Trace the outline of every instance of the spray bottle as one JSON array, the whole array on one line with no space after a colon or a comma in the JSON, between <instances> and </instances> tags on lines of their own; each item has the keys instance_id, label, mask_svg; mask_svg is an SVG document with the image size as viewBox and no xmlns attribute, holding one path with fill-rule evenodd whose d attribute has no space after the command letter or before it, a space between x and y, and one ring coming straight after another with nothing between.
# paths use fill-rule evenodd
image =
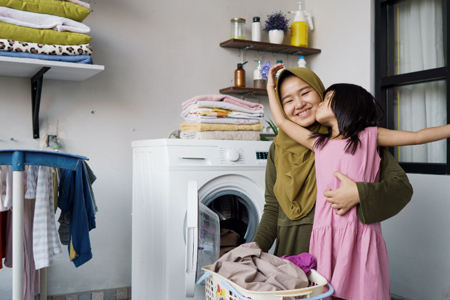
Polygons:
<instances>
[{"instance_id":1,"label":"spray bottle","mask_svg":"<svg viewBox=\"0 0 450 300\"><path fill-rule=\"evenodd\" d=\"M311 30L315 29L314 28L311 15L309 12L302 10L302 2L298 2L299 7L299 11L288 11L292 14L296 14L291 25L291 45L299 47L308 47L308 25Z\"/></svg>"}]
</instances>

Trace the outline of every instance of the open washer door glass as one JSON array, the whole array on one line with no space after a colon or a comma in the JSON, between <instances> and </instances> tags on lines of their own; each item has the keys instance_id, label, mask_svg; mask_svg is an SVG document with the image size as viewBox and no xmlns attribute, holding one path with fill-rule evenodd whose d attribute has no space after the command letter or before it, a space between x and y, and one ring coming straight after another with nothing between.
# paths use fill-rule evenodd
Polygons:
<instances>
[{"instance_id":1,"label":"open washer door glass","mask_svg":"<svg viewBox=\"0 0 450 300\"><path fill-rule=\"evenodd\" d=\"M197 181L188 181L188 199L185 235L186 237L185 260L185 279L186 297L194 297L195 284L198 278L202 275L201 267L214 263L219 258L220 246L220 224L218 216L206 206L199 201L198 194Z\"/></svg>"}]
</instances>

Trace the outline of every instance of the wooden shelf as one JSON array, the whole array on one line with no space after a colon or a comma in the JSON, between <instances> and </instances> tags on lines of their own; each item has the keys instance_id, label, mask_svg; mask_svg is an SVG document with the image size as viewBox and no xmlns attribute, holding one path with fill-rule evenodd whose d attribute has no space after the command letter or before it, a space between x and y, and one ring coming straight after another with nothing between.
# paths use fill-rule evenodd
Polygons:
<instances>
[{"instance_id":1,"label":"wooden shelf","mask_svg":"<svg viewBox=\"0 0 450 300\"><path fill-rule=\"evenodd\" d=\"M295 54L302 55L306 56L320 53L322 51L319 49L298 47L285 44L275 44L264 42L259 42L248 40L235 39L231 39L220 43L220 47L229 48L245 49L249 50L269 52L273 52L287 54Z\"/></svg>"},{"instance_id":2,"label":"wooden shelf","mask_svg":"<svg viewBox=\"0 0 450 300\"><path fill-rule=\"evenodd\" d=\"M219 91L222 94L240 95L253 96L251 95L258 96L267 96L267 90L265 89L256 88L238 87L231 86L231 87L224 88Z\"/></svg>"},{"instance_id":3,"label":"wooden shelf","mask_svg":"<svg viewBox=\"0 0 450 300\"><path fill-rule=\"evenodd\" d=\"M36 74L44 67L48 67L50 68L45 74L45 79L76 81L83 81L95 75L104 70L104 66L100 65L85 64L81 64L65 62L40 60L38 59L20 58L0 57L0 76L33 78L32 77Z\"/></svg>"}]
</instances>

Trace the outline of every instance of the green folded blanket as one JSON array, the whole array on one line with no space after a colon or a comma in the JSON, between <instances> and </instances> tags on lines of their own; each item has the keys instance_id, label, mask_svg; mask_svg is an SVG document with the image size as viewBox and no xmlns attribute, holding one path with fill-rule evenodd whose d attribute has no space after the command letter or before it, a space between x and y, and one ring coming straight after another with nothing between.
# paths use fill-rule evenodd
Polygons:
<instances>
[{"instance_id":1,"label":"green folded blanket","mask_svg":"<svg viewBox=\"0 0 450 300\"><path fill-rule=\"evenodd\" d=\"M76 21L81 22L90 14L90 10L87 8L77 4L71 2L52 0L0 0L0 6L26 11L38 13L54 15L71 19Z\"/></svg>"},{"instance_id":2,"label":"green folded blanket","mask_svg":"<svg viewBox=\"0 0 450 300\"><path fill-rule=\"evenodd\" d=\"M0 39L9 39L24 42L28 42L46 44L73 45L77 45L86 44L91 41L92 37L85 34L70 32L61 32L55 31L51 29L38 29L10 24L2 22L0 22Z\"/></svg>"}]
</instances>

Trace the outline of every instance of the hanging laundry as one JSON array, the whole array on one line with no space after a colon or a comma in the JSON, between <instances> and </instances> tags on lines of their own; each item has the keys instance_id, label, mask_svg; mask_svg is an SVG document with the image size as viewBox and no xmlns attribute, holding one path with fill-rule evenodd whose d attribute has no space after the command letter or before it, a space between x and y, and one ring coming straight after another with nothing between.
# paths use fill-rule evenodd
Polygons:
<instances>
[{"instance_id":1,"label":"hanging laundry","mask_svg":"<svg viewBox=\"0 0 450 300\"><path fill-rule=\"evenodd\" d=\"M34 223L33 228L33 252L36 269L40 269L50 266L53 262L54 256L62 252L59 242L59 239L56 228L54 210L54 202L53 179L52 168L44 166L29 166L27 180L27 191L25 195L25 199L35 199Z\"/></svg>"},{"instance_id":2,"label":"hanging laundry","mask_svg":"<svg viewBox=\"0 0 450 300\"><path fill-rule=\"evenodd\" d=\"M96 227L95 216L95 212L92 200L91 188L88 180L86 166L84 163L79 163L75 171L64 169L62 170L60 180L58 206L61 210L61 215L69 214L69 243L68 250L72 261L77 268L92 258L92 253L89 235L89 231Z\"/></svg>"}]
</instances>

